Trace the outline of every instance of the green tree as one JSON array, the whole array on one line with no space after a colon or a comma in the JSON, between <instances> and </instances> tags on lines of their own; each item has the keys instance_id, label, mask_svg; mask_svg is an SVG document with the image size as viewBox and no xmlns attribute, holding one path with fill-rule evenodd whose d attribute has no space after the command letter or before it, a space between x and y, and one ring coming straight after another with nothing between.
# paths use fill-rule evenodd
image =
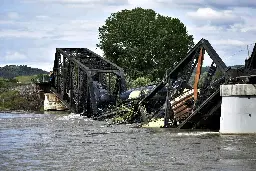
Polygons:
<instances>
[{"instance_id":1,"label":"green tree","mask_svg":"<svg viewBox=\"0 0 256 171\"><path fill-rule=\"evenodd\" d=\"M137 77L139 78L129 81L128 84L129 88L133 88L145 86L150 84L151 82L152 81L148 78L142 77Z\"/></svg>"},{"instance_id":2,"label":"green tree","mask_svg":"<svg viewBox=\"0 0 256 171\"><path fill-rule=\"evenodd\" d=\"M193 36L188 34L186 27L179 19L161 15L150 9L136 8L131 10L123 10L116 13L112 13L103 26L99 28L99 36L100 42L96 45L103 51L106 58L122 67L129 76L133 79L140 77L146 77L153 81L163 77L167 68L172 67L179 61L186 56L189 49L194 45L193 40Z\"/></svg>"}]
</instances>

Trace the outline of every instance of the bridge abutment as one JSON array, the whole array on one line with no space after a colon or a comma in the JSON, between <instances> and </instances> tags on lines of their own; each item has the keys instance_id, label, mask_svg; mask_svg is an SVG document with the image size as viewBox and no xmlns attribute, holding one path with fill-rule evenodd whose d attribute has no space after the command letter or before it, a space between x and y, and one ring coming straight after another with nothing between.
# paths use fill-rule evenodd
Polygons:
<instances>
[{"instance_id":1,"label":"bridge abutment","mask_svg":"<svg viewBox=\"0 0 256 171\"><path fill-rule=\"evenodd\" d=\"M221 111L220 126L220 133L225 134L241 134L256 133L256 84L236 84L232 85L221 85L220 88L220 94L222 97Z\"/></svg>"},{"instance_id":2,"label":"bridge abutment","mask_svg":"<svg viewBox=\"0 0 256 171\"><path fill-rule=\"evenodd\" d=\"M52 110L60 111L67 110L67 108L63 104L59 98L53 93L44 93L45 98L44 99L44 109L45 111Z\"/></svg>"}]
</instances>

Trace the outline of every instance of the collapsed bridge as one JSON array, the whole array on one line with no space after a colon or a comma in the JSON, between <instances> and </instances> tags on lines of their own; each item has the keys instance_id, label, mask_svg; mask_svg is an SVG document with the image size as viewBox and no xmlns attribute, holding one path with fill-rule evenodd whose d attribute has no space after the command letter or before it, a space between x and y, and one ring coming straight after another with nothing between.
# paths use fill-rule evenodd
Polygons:
<instances>
[{"instance_id":1,"label":"collapsed bridge","mask_svg":"<svg viewBox=\"0 0 256 171\"><path fill-rule=\"evenodd\" d=\"M85 48L58 48L56 49L52 78L50 84L51 92L58 96L66 107L75 113L80 113L85 116L98 118L104 115L108 111L113 111L119 105L126 105L133 114L129 117L129 122L137 122L148 123L155 119L163 118L163 127L172 127L180 129L191 129L204 128L217 130L219 127L221 99L220 94L220 85L227 84L252 84L256 83L256 45L254 48L251 57L245 61L245 65L238 68L227 67L211 45L206 39L202 39L188 52L186 57L172 68L168 69L162 81L157 84L126 91L126 84L123 69L113 63ZM207 67L207 70L203 72L202 67L206 51L212 61L211 65ZM140 95L135 99L127 99L135 91L141 91ZM111 117L116 116L111 113Z\"/></svg>"}]
</instances>

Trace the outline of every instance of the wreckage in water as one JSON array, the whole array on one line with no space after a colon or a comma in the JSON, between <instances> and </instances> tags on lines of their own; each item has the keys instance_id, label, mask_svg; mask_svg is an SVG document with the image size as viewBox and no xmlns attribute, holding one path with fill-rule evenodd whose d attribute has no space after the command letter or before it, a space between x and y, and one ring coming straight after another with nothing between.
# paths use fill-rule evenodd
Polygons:
<instances>
[{"instance_id":1,"label":"wreckage in water","mask_svg":"<svg viewBox=\"0 0 256 171\"><path fill-rule=\"evenodd\" d=\"M146 126L171 127L181 129L194 129L201 128L219 130L220 124L220 109L221 104L220 89L220 85L226 84L247 83L255 83L255 51L246 62L244 67L237 68L227 67L208 41L202 38L188 53L186 57L174 68L168 69L162 81L157 85L153 85L132 89L126 91L126 86L123 69L98 55L86 48L57 48L56 51L52 79L50 83L50 92L59 97L63 104L73 112L98 119L111 118L119 116L128 122L141 122ZM202 67L206 51L212 62L205 72L202 71Z\"/></svg>"},{"instance_id":2,"label":"wreckage in water","mask_svg":"<svg viewBox=\"0 0 256 171\"><path fill-rule=\"evenodd\" d=\"M139 102L135 109L138 117L140 117L145 124L144 126L153 126L172 127L180 129L206 129L219 130L220 126L221 104L220 85L227 84L251 84L256 83L255 78L255 71L256 67L255 56L255 52L253 52L251 57L246 61L245 66L238 68L227 67L208 41L202 38L180 63L173 70L167 70L167 73L162 82L157 85L154 90ZM207 52L212 61L211 65L202 77L202 66L205 52ZM164 89L167 89L164 101L153 100L158 93Z\"/></svg>"}]
</instances>

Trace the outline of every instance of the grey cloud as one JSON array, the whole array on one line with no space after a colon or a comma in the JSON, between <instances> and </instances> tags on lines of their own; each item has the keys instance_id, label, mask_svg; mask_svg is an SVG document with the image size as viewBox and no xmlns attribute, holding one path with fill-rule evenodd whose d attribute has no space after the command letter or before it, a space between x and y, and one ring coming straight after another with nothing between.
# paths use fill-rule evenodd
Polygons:
<instances>
[{"instance_id":1,"label":"grey cloud","mask_svg":"<svg viewBox=\"0 0 256 171\"><path fill-rule=\"evenodd\" d=\"M244 61L247 56L248 52L247 49L247 45L249 45L250 53L253 47L252 45L255 41L255 34L251 34L247 32L240 32L239 30L233 29L226 29L207 25L209 26L198 27L200 26L193 26L189 27L189 30L188 30L190 34L194 35L195 41L196 42L203 38L207 39L211 43L213 47L227 65L231 65L244 64Z\"/></svg>"},{"instance_id":2,"label":"grey cloud","mask_svg":"<svg viewBox=\"0 0 256 171\"><path fill-rule=\"evenodd\" d=\"M58 4L75 5L89 5L87 6L94 5L101 5L114 6L118 6L130 4L128 2L128 0L39 0L35 2L36 1L32 0L24 0L24 2L36 3L36 2L47 3Z\"/></svg>"},{"instance_id":3,"label":"grey cloud","mask_svg":"<svg viewBox=\"0 0 256 171\"><path fill-rule=\"evenodd\" d=\"M8 12L7 16L8 16L9 19L18 19L19 18L19 14L16 12Z\"/></svg>"},{"instance_id":4,"label":"grey cloud","mask_svg":"<svg viewBox=\"0 0 256 171\"><path fill-rule=\"evenodd\" d=\"M216 26L218 26L226 28L230 28L234 25L236 24L240 24L245 22L244 19L233 11L229 10L218 11L210 8L200 8L196 11L187 13L188 17L194 20L195 24L200 25L204 24L208 24Z\"/></svg>"},{"instance_id":5,"label":"grey cloud","mask_svg":"<svg viewBox=\"0 0 256 171\"><path fill-rule=\"evenodd\" d=\"M0 30L0 39L10 38L23 39L48 39L57 40L61 39L73 41L82 41L86 39L90 39L94 36L97 41L97 37L98 29L103 23L104 25L104 21L92 20L93 19L87 20L66 20L68 19L62 20L53 19L45 20L39 20L35 19L37 20L30 20L30 22L13 22L12 25L15 25L16 29L8 29L8 28ZM8 24L8 22L2 21L0 19L0 24Z\"/></svg>"},{"instance_id":6,"label":"grey cloud","mask_svg":"<svg viewBox=\"0 0 256 171\"><path fill-rule=\"evenodd\" d=\"M208 7L220 9L229 9L237 7L243 7L252 8L256 8L256 1L254 0L245 0L247 1L239 0L156 0L156 2L161 3L164 5L167 5L175 7L176 6L187 8L203 8Z\"/></svg>"},{"instance_id":7,"label":"grey cloud","mask_svg":"<svg viewBox=\"0 0 256 171\"><path fill-rule=\"evenodd\" d=\"M104 0L106 1L102 0L104 2L102 3L108 5L117 6L128 5L129 4L128 0Z\"/></svg>"},{"instance_id":8,"label":"grey cloud","mask_svg":"<svg viewBox=\"0 0 256 171\"><path fill-rule=\"evenodd\" d=\"M162 5L166 7L166 6L170 6L171 7L176 8L177 6L183 8L198 8L202 6L203 2L203 0L198 0L194 1L188 0L170 0L172 1L168 0L156 0L156 3L162 4Z\"/></svg>"},{"instance_id":9,"label":"grey cloud","mask_svg":"<svg viewBox=\"0 0 256 171\"><path fill-rule=\"evenodd\" d=\"M45 33L46 32L38 31L31 31L17 30L7 29L5 30L0 30L0 38L29 38L38 39L46 37L50 36Z\"/></svg>"},{"instance_id":10,"label":"grey cloud","mask_svg":"<svg viewBox=\"0 0 256 171\"><path fill-rule=\"evenodd\" d=\"M1 57L0 62L6 62L4 61L13 62L18 62L25 61L27 60L27 56L26 55L19 52L6 52L5 56Z\"/></svg>"},{"instance_id":11,"label":"grey cloud","mask_svg":"<svg viewBox=\"0 0 256 171\"><path fill-rule=\"evenodd\" d=\"M217 0L207 1L205 0L205 3L210 6L217 8L223 9L227 9L235 7L241 7L252 8L256 8L256 1L254 0L245 0L247 1L243 0Z\"/></svg>"},{"instance_id":12,"label":"grey cloud","mask_svg":"<svg viewBox=\"0 0 256 171\"><path fill-rule=\"evenodd\" d=\"M250 34L256 35L256 26L252 26L254 27L246 27L241 29L242 32L246 32Z\"/></svg>"}]
</instances>

